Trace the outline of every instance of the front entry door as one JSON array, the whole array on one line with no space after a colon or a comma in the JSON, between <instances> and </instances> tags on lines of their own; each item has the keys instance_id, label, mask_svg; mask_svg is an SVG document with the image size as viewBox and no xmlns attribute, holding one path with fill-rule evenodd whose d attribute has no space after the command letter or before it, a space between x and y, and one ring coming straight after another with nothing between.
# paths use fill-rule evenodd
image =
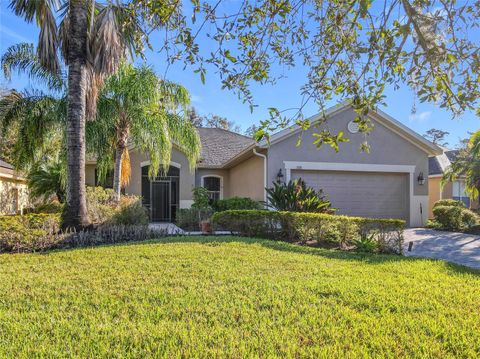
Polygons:
<instances>
[{"instance_id":1,"label":"front entry door","mask_svg":"<svg viewBox=\"0 0 480 359\"><path fill-rule=\"evenodd\" d=\"M141 187L142 199L142 203L149 211L151 221L156 222L170 222L175 221L177 209L179 204L179 195L180 173L179 168L171 165L167 173L159 173L159 175L152 180L149 175L149 166L142 166L142 182Z\"/></svg>"},{"instance_id":2,"label":"front entry door","mask_svg":"<svg viewBox=\"0 0 480 359\"><path fill-rule=\"evenodd\" d=\"M171 220L171 208L170 181L154 181L151 183L152 189L152 199L151 203L152 217L152 221L157 222L163 222Z\"/></svg>"}]
</instances>

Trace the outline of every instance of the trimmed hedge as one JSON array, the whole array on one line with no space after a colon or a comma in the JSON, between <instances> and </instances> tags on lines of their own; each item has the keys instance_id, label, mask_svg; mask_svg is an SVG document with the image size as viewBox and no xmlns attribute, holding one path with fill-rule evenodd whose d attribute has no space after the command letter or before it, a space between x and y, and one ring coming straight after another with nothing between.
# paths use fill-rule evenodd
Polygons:
<instances>
[{"instance_id":1,"label":"trimmed hedge","mask_svg":"<svg viewBox=\"0 0 480 359\"><path fill-rule=\"evenodd\" d=\"M434 203L433 208L440 206L451 206L456 207L465 208L465 206L464 202L456 200L450 199L441 199L443 200L439 200Z\"/></svg>"},{"instance_id":2,"label":"trimmed hedge","mask_svg":"<svg viewBox=\"0 0 480 359\"><path fill-rule=\"evenodd\" d=\"M384 253L394 253L401 254L403 249L403 232L405 225L405 221L397 219L377 219L334 215L319 213L286 212L262 210L233 210L215 213L212 218L214 226L236 232L243 236L282 240L305 243L311 241L316 241L320 243L331 242L336 243L343 249L355 247L355 242L370 236L377 242L376 251Z\"/></svg>"}]
</instances>

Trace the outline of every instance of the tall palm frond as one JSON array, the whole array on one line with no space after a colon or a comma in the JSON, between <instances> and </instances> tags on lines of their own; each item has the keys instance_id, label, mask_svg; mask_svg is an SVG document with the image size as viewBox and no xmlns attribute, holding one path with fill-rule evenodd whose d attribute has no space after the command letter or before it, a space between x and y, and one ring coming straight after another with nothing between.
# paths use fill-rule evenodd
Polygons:
<instances>
[{"instance_id":1,"label":"tall palm frond","mask_svg":"<svg viewBox=\"0 0 480 359\"><path fill-rule=\"evenodd\" d=\"M55 17L50 6L49 2L46 2L46 6L43 7L41 12L37 14L38 21L37 21L40 28L40 31L37 49L37 54L39 61L44 68L48 70L53 74L58 74L60 69L60 65L57 53L58 43L58 31Z\"/></svg>"},{"instance_id":2,"label":"tall palm frond","mask_svg":"<svg viewBox=\"0 0 480 359\"><path fill-rule=\"evenodd\" d=\"M21 93L15 91L11 91L0 99L0 130L3 136L11 128L15 126L16 136L16 142L13 149L13 165L18 169L25 170L40 157L42 153L50 150L49 141L54 137L63 136L62 128L65 126L66 108L65 100L48 96L39 91L31 93L27 92Z\"/></svg>"},{"instance_id":3,"label":"tall palm frond","mask_svg":"<svg viewBox=\"0 0 480 359\"><path fill-rule=\"evenodd\" d=\"M479 130L472 134L472 135L469 140L468 145L469 150L472 155L473 156L478 159L480 159L480 130Z\"/></svg>"},{"instance_id":4,"label":"tall palm frond","mask_svg":"<svg viewBox=\"0 0 480 359\"><path fill-rule=\"evenodd\" d=\"M470 196L471 200L475 200L479 198L480 194L480 131L476 131L471 137L465 148L460 149L456 159L451 164L451 166L447 169L442 177L441 184L443 187L447 182L452 182L459 179L463 179L465 182L465 190Z\"/></svg>"},{"instance_id":5,"label":"tall palm frond","mask_svg":"<svg viewBox=\"0 0 480 359\"><path fill-rule=\"evenodd\" d=\"M125 44L113 9L111 6L107 6L98 13L90 40L90 50L93 56L92 60L95 73L99 73L108 75L113 73L117 70L121 60L125 54Z\"/></svg>"},{"instance_id":6,"label":"tall palm frond","mask_svg":"<svg viewBox=\"0 0 480 359\"><path fill-rule=\"evenodd\" d=\"M46 84L50 89L59 91L65 88L65 81L61 74L57 73L54 74L48 70L45 69L36 56L33 44L21 43L9 47L3 55L1 61L2 70L5 78L10 79L14 70L20 73L26 73L30 79L39 82Z\"/></svg>"},{"instance_id":7,"label":"tall palm frond","mask_svg":"<svg viewBox=\"0 0 480 359\"><path fill-rule=\"evenodd\" d=\"M196 129L192 122L183 116L179 116L175 114L167 114L168 127L172 138L175 144L178 146L188 159L190 167L193 171L197 162L200 157L201 147L201 143Z\"/></svg>"},{"instance_id":8,"label":"tall palm frond","mask_svg":"<svg viewBox=\"0 0 480 359\"><path fill-rule=\"evenodd\" d=\"M58 59L57 52L58 42L56 21L53 12L59 9L61 5L61 0L10 0L10 7L16 15L24 18L27 22L31 22L35 19L37 24L40 28L39 40L37 50L37 54L39 61L45 69L53 73L58 73L60 66Z\"/></svg>"}]
</instances>

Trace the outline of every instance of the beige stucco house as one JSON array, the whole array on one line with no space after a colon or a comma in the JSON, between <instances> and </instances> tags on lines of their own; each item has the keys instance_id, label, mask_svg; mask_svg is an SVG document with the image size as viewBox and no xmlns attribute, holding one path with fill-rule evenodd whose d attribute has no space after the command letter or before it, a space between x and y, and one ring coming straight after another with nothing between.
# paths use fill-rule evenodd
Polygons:
<instances>
[{"instance_id":1,"label":"beige stucco house","mask_svg":"<svg viewBox=\"0 0 480 359\"><path fill-rule=\"evenodd\" d=\"M19 214L23 212L23 209L28 207L30 203L29 200L29 193L25 178L18 174L11 165L0 159L0 215L8 215Z\"/></svg>"},{"instance_id":2,"label":"beige stucco house","mask_svg":"<svg viewBox=\"0 0 480 359\"><path fill-rule=\"evenodd\" d=\"M463 201L466 207L475 209L480 207L478 201L471 201L469 196L465 190L465 179L460 178L453 182L448 182L441 186L441 179L446 169L450 166L452 161L456 161L455 160L459 150L451 150L445 149L440 155L429 157L429 218L433 218L433 213L432 211L434 203L442 199L453 199Z\"/></svg>"},{"instance_id":3,"label":"beige stucco house","mask_svg":"<svg viewBox=\"0 0 480 359\"><path fill-rule=\"evenodd\" d=\"M199 128L202 147L202 155L196 169L190 172L187 160L178 148L173 150L170 168L166 177L159 177L152 181L147 177L149 160L145 155L132 148L131 153L132 176L129 184L124 192L143 196L144 204L149 208L152 221L173 221L177 208L189 208L192 203L192 190L196 185L208 188L211 198L225 198L235 196L248 197L261 201L265 200L265 188L280 178L284 181L301 177L308 185L324 190L339 214L370 217L393 218L403 218L412 226L422 226L428 218L428 157L441 154L442 150L396 120L381 111L373 112L369 115L375 130L368 136L359 132L354 120L357 115L348 104L342 104L325 111L328 121L319 127L326 126L333 132L343 131L351 141L342 144L338 153L326 145L318 149L313 143L318 128L313 127L302 134L302 146L296 146L297 139L301 132L300 128L293 126L272 136L269 142L256 143L250 138L221 129L209 128ZM88 163L86 168L87 184L95 185L95 161ZM370 146L370 153L360 152L360 145L367 139ZM323 119L323 115L316 115L309 120L315 125Z\"/></svg>"}]
</instances>

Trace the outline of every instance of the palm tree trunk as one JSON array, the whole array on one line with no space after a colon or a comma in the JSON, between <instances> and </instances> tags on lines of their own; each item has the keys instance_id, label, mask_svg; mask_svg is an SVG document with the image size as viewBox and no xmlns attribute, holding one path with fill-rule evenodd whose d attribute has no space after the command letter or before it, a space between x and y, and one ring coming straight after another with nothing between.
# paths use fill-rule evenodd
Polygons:
<instances>
[{"instance_id":1,"label":"palm tree trunk","mask_svg":"<svg viewBox=\"0 0 480 359\"><path fill-rule=\"evenodd\" d=\"M128 142L129 132L129 127L128 122L124 116L124 114L121 114L120 124L117 128L117 140L115 158L114 179L113 181L114 201L119 202L121 193L121 189L122 163L122 156L123 156Z\"/></svg>"},{"instance_id":2,"label":"palm tree trunk","mask_svg":"<svg viewBox=\"0 0 480 359\"><path fill-rule=\"evenodd\" d=\"M121 188L121 180L120 180L122 168L122 156L125 149L125 147L118 144L116 148L115 159L114 177L113 182L113 200L117 202L120 200Z\"/></svg>"},{"instance_id":3,"label":"palm tree trunk","mask_svg":"<svg viewBox=\"0 0 480 359\"><path fill-rule=\"evenodd\" d=\"M85 136L86 88L87 74L86 70L87 50L87 14L84 1L70 1L70 17L68 59L68 105L67 128L67 196L63 219L62 227L80 229L89 225L89 221L86 203L85 176Z\"/></svg>"}]
</instances>

